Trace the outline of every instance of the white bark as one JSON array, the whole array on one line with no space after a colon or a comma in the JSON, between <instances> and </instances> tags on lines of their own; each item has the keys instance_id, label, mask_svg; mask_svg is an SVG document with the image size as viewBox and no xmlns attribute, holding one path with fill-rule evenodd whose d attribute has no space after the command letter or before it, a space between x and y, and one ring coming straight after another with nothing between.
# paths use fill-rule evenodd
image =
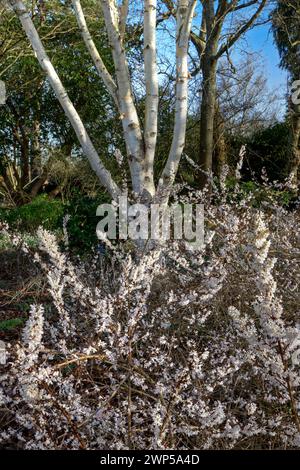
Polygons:
<instances>
[{"instance_id":1,"label":"white bark","mask_svg":"<svg viewBox=\"0 0 300 470\"><path fill-rule=\"evenodd\" d=\"M78 24L87 48L98 72L116 104L120 113L131 175L133 191L139 196L148 200L155 195L153 171L157 137L158 105L158 94L159 90L156 60L156 16L157 0L144 0L144 54L146 91L145 122L145 136L143 136L134 101L127 61L123 45L128 9L128 1L124 0L119 10L116 0L100 0L113 58L115 70L115 80L108 72L90 35L82 9L80 0L72 0ZM188 47L192 20L197 0L177 0L176 68L176 98L174 132L172 143L167 162L159 181L157 199L162 197L166 201L175 178L185 142L186 125L188 106ZM42 68L47 74L49 81L74 129L85 153L89 159L92 167L105 187L115 199L121 192L104 166L95 149L79 116L68 96L52 64L47 55L29 14L26 11L23 1L9 0L10 4L18 15Z\"/></svg>"},{"instance_id":2,"label":"white bark","mask_svg":"<svg viewBox=\"0 0 300 470\"><path fill-rule=\"evenodd\" d=\"M38 60L42 68L45 72L52 87L79 140L83 151L89 160L91 166L97 175L100 181L115 199L121 192L116 184L113 180L111 175L102 162L87 132L81 119L73 105L58 75L46 53L32 20L26 9L25 5L22 1L14 0L9 0L10 4L19 18L25 32L36 54Z\"/></svg>"},{"instance_id":3,"label":"white bark","mask_svg":"<svg viewBox=\"0 0 300 470\"><path fill-rule=\"evenodd\" d=\"M119 110L119 103L117 91L117 86L107 69L91 36L86 22L84 14L82 9L80 0L72 0L72 2L78 25L80 30L87 49L89 52L99 75L103 81L106 87L113 99Z\"/></svg>"},{"instance_id":4,"label":"white bark","mask_svg":"<svg viewBox=\"0 0 300 470\"><path fill-rule=\"evenodd\" d=\"M126 23L128 15L129 7L129 0L123 0L122 4L119 8L119 28L122 39L124 39L125 34L126 30Z\"/></svg>"},{"instance_id":5,"label":"white bark","mask_svg":"<svg viewBox=\"0 0 300 470\"><path fill-rule=\"evenodd\" d=\"M156 59L156 26L157 0L145 0L144 5L144 62L145 76L146 92L145 115L145 128L144 132L145 148L145 188L153 195L155 191L153 169L157 138L158 109L159 95L159 90Z\"/></svg>"},{"instance_id":6,"label":"white bark","mask_svg":"<svg viewBox=\"0 0 300 470\"><path fill-rule=\"evenodd\" d=\"M117 6L115 0L101 0L101 5L111 47L115 68L116 77L119 95L121 114L124 136L126 144L132 181L133 191L139 195L143 192L145 175L144 170L144 142L138 117L132 94L130 79L128 67L119 27L119 15Z\"/></svg>"},{"instance_id":7,"label":"white bark","mask_svg":"<svg viewBox=\"0 0 300 470\"><path fill-rule=\"evenodd\" d=\"M167 199L172 185L174 182L185 143L185 139L188 107L188 82L189 78L188 67L188 50L191 26L196 4L196 0L178 0L177 17L176 52L176 94L175 117L173 136L171 147L167 162L161 176L159 181L157 194L158 198Z\"/></svg>"}]
</instances>

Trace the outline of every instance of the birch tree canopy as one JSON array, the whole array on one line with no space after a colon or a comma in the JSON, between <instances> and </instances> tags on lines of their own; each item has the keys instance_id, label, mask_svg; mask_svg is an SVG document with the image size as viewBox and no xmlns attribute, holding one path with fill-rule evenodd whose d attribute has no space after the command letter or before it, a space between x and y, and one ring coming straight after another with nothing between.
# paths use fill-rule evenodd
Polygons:
<instances>
[{"instance_id":1,"label":"birch tree canopy","mask_svg":"<svg viewBox=\"0 0 300 470\"><path fill-rule=\"evenodd\" d=\"M126 51L125 36L129 5L129 1L103 0L99 1L111 50L111 59L114 65L114 74L109 72L90 32L83 7L79 0L72 0L72 7L84 42L99 76L112 98L122 124L123 134L126 147L127 161L131 177L131 183L133 194L142 201L150 201L153 197L167 199L174 182L184 147L188 106L188 52L191 28L197 0L177 0L176 5L176 85L176 98L173 137L166 163L155 185L154 168L159 108L159 87L157 67L157 0L144 0L143 5L143 33L144 81L146 93L144 116L139 115L136 106ZM8 3L18 17L37 58L77 136L83 151L101 182L114 199L121 195L121 190L104 164L92 141L84 124L69 96L56 70L48 56L34 23L34 11L30 11L26 1L9 0Z\"/></svg>"}]
</instances>

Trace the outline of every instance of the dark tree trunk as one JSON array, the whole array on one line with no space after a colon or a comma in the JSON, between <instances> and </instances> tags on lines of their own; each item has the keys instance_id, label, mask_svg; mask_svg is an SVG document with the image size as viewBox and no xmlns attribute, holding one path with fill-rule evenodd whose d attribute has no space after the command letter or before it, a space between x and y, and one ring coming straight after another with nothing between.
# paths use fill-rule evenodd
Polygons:
<instances>
[{"instance_id":1,"label":"dark tree trunk","mask_svg":"<svg viewBox=\"0 0 300 470\"><path fill-rule=\"evenodd\" d=\"M40 122L36 119L33 124L32 148L31 153L31 169L32 177L33 179L42 174L42 170L41 147L40 142Z\"/></svg>"},{"instance_id":2,"label":"dark tree trunk","mask_svg":"<svg viewBox=\"0 0 300 470\"><path fill-rule=\"evenodd\" d=\"M208 51L206 52L207 57L204 57L203 64L203 86L200 119L200 140L199 163L200 168L205 172L212 172L212 160L214 145L214 127L215 109L217 89L216 81L217 69L217 61L211 58L214 55ZM202 187L207 181L207 177L203 172L200 183Z\"/></svg>"},{"instance_id":3,"label":"dark tree trunk","mask_svg":"<svg viewBox=\"0 0 300 470\"><path fill-rule=\"evenodd\" d=\"M216 101L215 111L214 126L214 142L215 142L214 146L212 168L213 173L219 177L220 177L222 173L222 169L227 162L227 158L225 132L224 118L223 117L221 111L219 107L218 101Z\"/></svg>"},{"instance_id":4,"label":"dark tree trunk","mask_svg":"<svg viewBox=\"0 0 300 470\"><path fill-rule=\"evenodd\" d=\"M26 186L30 181L30 173L29 152L29 148L28 141L27 137L22 139L23 140L21 144L21 157L20 161L21 171L21 189L23 190L24 186Z\"/></svg>"},{"instance_id":5,"label":"dark tree trunk","mask_svg":"<svg viewBox=\"0 0 300 470\"><path fill-rule=\"evenodd\" d=\"M293 179L293 183L297 186L299 179L300 153L300 105L298 105L293 107L292 111L291 126L291 156L290 173Z\"/></svg>"}]
</instances>

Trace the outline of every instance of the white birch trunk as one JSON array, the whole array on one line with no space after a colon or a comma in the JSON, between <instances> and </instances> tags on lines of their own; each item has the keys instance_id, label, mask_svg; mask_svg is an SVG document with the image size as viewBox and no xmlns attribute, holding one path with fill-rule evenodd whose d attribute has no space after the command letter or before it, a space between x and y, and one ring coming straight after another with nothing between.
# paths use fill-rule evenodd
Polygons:
<instances>
[{"instance_id":1,"label":"white birch trunk","mask_svg":"<svg viewBox=\"0 0 300 470\"><path fill-rule=\"evenodd\" d=\"M128 66L122 41L122 37L119 30L119 17L117 5L115 0L101 0L101 4L104 18L112 51L118 88L122 122L128 157L131 174L133 190L136 194L141 195L144 188L144 155L144 141L132 93Z\"/></svg>"},{"instance_id":2,"label":"white birch trunk","mask_svg":"<svg viewBox=\"0 0 300 470\"><path fill-rule=\"evenodd\" d=\"M117 90L117 86L107 69L91 36L88 28L86 22L84 14L82 9L80 0L72 0L72 2L78 25L80 30L87 49L88 50L93 61L96 69L99 75L103 81L108 91L114 100L115 103L119 110L119 103Z\"/></svg>"},{"instance_id":3,"label":"white birch trunk","mask_svg":"<svg viewBox=\"0 0 300 470\"><path fill-rule=\"evenodd\" d=\"M102 162L87 132L81 119L68 96L66 91L49 58L46 53L35 27L22 1L14 0L9 0L10 4L19 18L25 32L30 42L38 60L42 68L45 72L52 87L57 97L75 132L82 147L83 152L89 160L91 166L101 182L112 196L115 199L121 192L116 184L113 180L111 175Z\"/></svg>"},{"instance_id":4,"label":"white birch trunk","mask_svg":"<svg viewBox=\"0 0 300 470\"><path fill-rule=\"evenodd\" d=\"M146 190L153 196L155 192L153 168L157 139L158 111L159 91L157 70L156 57L156 26L157 0L145 0L144 5L144 62L145 76L146 92L145 115L145 128L144 132L145 148L145 181L144 185Z\"/></svg>"},{"instance_id":5,"label":"white birch trunk","mask_svg":"<svg viewBox=\"0 0 300 470\"><path fill-rule=\"evenodd\" d=\"M158 106L158 79L156 61L156 16L157 0L144 0L144 50L146 93L145 128L145 136L143 137L132 93L128 66L123 45L128 9L128 1L124 0L119 11L115 0L100 0L110 43L115 67L115 81L106 68L96 47L90 35L79 0L72 0L77 19L84 41L99 74L118 107L122 122L132 180L133 191L148 202L155 193L153 170L157 136ZM197 0L177 0L176 68L176 98L174 132L172 143L167 162L160 178L158 186L158 193L155 199L167 201L174 181L185 142L186 125L188 106L188 47L192 20ZM33 23L22 1L8 0L18 16L40 63L41 67L46 73L52 87L65 113L69 119L77 135L82 147L99 179L115 199L121 192L99 157L78 114L68 96L52 64L47 55Z\"/></svg>"},{"instance_id":6,"label":"white birch trunk","mask_svg":"<svg viewBox=\"0 0 300 470\"><path fill-rule=\"evenodd\" d=\"M126 29L126 23L128 15L129 7L129 0L123 0L123 1L122 5L119 8L119 26L120 34L123 40L125 35Z\"/></svg>"},{"instance_id":7,"label":"white birch trunk","mask_svg":"<svg viewBox=\"0 0 300 470\"><path fill-rule=\"evenodd\" d=\"M196 4L196 0L178 0L177 17L176 54L176 94L175 119L172 144L166 165L161 175L158 186L157 197L163 200L167 200L172 186L174 182L185 143L185 139L188 107L188 82L189 78L188 67L188 48L192 21Z\"/></svg>"}]
</instances>

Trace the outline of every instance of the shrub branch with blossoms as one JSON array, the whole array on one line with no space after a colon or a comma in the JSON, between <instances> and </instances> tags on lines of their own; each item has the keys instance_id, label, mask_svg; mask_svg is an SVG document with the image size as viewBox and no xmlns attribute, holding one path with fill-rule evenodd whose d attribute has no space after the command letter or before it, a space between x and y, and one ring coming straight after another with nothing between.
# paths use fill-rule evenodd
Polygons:
<instances>
[{"instance_id":1,"label":"shrub branch with blossoms","mask_svg":"<svg viewBox=\"0 0 300 470\"><path fill-rule=\"evenodd\" d=\"M26 449L171 449L296 448L300 446L299 411L299 379L300 339L298 302L299 282L299 214L270 203L260 210L254 209L249 195L242 197L236 190L230 201L222 185L216 196L201 191L181 198L181 202L205 203L205 243L199 251L187 251L184 244L175 240L146 252L137 260L133 254L115 250L112 245L107 258L100 255L87 262L74 260L67 250L60 250L54 235L44 230L39 230L40 249L34 254L19 236L10 234L7 226L3 228L16 246L32 257L46 276L51 305L33 305L21 339L18 343L8 347L8 362L1 377L0 407L6 419L1 434L1 445L5 448L12 443Z\"/></svg>"}]
</instances>

